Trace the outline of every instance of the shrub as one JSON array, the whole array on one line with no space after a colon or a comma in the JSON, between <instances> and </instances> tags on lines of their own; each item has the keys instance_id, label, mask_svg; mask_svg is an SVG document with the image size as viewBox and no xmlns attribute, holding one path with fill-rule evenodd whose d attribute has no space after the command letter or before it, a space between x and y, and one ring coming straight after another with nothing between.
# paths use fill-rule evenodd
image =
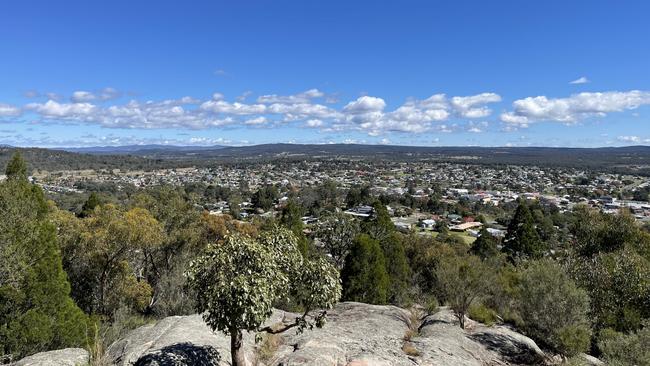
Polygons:
<instances>
[{"instance_id":1,"label":"shrub","mask_svg":"<svg viewBox=\"0 0 650 366\"><path fill-rule=\"evenodd\" d=\"M431 297L425 306L425 309L428 315L435 314L439 309L439 305L438 301L435 297Z\"/></svg>"},{"instance_id":2,"label":"shrub","mask_svg":"<svg viewBox=\"0 0 650 366\"><path fill-rule=\"evenodd\" d=\"M635 333L625 334L609 329L601 331L598 342L598 346L602 353L602 358L606 361L608 365L619 366L630 366L635 365L642 366L646 366L650 365L650 327L650 321L646 321L643 328Z\"/></svg>"},{"instance_id":3,"label":"shrub","mask_svg":"<svg viewBox=\"0 0 650 366\"><path fill-rule=\"evenodd\" d=\"M489 308L482 304L474 304L469 308L468 315L469 317L474 320L482 323L489 326L495 324L498 318L498 314L494 310Z\"/></svg>"},{"instance_id":4,"label":"shrub","mask_svg":"<svg viewBox=\"0 0 650 366\"><path fill-rule=\"evenodd\" d=\"M567 355L573 355L587 350L589 346L590 330L587 314L589 307L589 299L585 291L577 287L559 264L549 259L532 262L523 270L519 287L518 309L523 318L523 328L531 337L555 350Z\"/></svg>"},{"instance_id":5,"label":"shrub","mask_svg":"<svg viewBox=\"0 0 650 366\"><path fill-rule=\"evenodd\" d=\"M490 293L491 286L493 285L492 274L492 268L475 256L469 256L465 257L453 257L445 258L441 261L437 270L437 278L440 283L443 294L454 314L459 319L460 327L464 329L465 323L465 316L471 305L477 300Z\"/></svg>"}]
</instances>

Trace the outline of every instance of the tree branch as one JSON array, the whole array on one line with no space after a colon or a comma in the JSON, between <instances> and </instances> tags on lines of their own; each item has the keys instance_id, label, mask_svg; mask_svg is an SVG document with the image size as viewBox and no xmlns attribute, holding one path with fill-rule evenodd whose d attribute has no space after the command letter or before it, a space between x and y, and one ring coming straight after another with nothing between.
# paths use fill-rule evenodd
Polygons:
<instances>
[{"instance_id":1,"label":"tree branch","mask_svg":"<svg viewBox=\"0 0 650 366\"><path fill-rule=\"evenodd\" d=\"M259 332L265 332L269 334L278 334L300 325L304 319L308 316L310 309L307 309L303 314L301 317L297 317L293 323L289 324L277 329L273 329L271 326L267 326L263 328L259 329Z\"/></svg>"}]
</instances>

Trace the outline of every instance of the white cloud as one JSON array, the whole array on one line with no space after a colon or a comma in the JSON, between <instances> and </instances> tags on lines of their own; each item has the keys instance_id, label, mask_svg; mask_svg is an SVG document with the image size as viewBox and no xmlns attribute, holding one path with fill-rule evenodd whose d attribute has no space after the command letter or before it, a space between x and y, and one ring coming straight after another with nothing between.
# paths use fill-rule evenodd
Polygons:
<instances>
[{"instance_id":1,"label":"white cloud","mask_svg":"<svg viewBox=\"0 0 650 366\"><path fill-rule=\"evenodd\" d=\"M267 123L268 119L262 116L261 116L259 117L253 118L248 120L244 122L244 124L249 125L262 125Z\"/></svg>"},{"instance_id":2,"label":"white cloud","mask_svg":"<svg viewBox=\"0 0 650 366\"><path fill-rule=\"evenodd\" d=\"M92 93L87 91L74 91L71 97L71 101L75 103L79 103L95 101L94 100L98 98Z\"/></svg>"},{"instance_id":3,"label":"white cloud","mask_svg":"<svg viewBox=\"0 0 650 366\"><path fill-rule=\"evenodd\" d=\"M98 96L99 100L106 101L116 99L120 97L121 96L121 92L113 88L109 87L108 87L99 91Z\"/></svg>"},{"instance_id":4,"label":"white cloud","mask_svg":"<svg viewBox=\"0 0 650 366\"><path fill-rule=\"evenodd\" d=\"M591 81L587 78L583 76L575 80L569 82L569 84L575 84L573 85L581 84L585 84L590 82Z\"/></svg>"},{"instance_id":5,"label":"white cloud","mask_svg":"<svg viewBox=\"0 0 650 366\"><path fill-rule=\"evenodd\" d=\"M492 93L484 93L465 97L452 97L450 103L458 115L467 118L483 118L489 116L492 112L489 108L485 106L486 104L500 102L501 98L498 94Z\"/></svg>"},{"instance_id":6,"label":"white cloud","mask_svg":"<svg viewBox=\"0 0 650 366\"><path fill-rule=\"evenodd\" d=\"M20 108L13 106L8 104L0 103L0 117L6 117L17 116L21 114L21 112Z\"/></svg>"},{"instance_id":7,"label":"white cloud","mask_svg":"<svg viewBox=\"0 0 650 366\"><path fill-rule=\"evenodd\" d=\"M321 120L317 119L310 119L305 122L305 126L307 127L314 128L322 127L324 124L325 123Z\"/></svg>"},{"instance_id":8,"label":"white cloud","mask_svg":"<svg viewBox=\"0 0 650 366\"><path fill-rule=\"evenodd\" d=\"M478 95L459 97L447 98L445 94L435 94L423 100L411 100L391 112L384 112L386 105L384 99L368 96L363 96L345 106L342 111L346 116L345 120L372 135L377 135L389 131L397 131L413 133L420 133L433 129L433 123L447 120L452 117L479 118L490 115L492 111L485 105L502 100L500 96L494 93L483 93Z\"/></svg>"},{"instance_id":9,"label":"white cloud","mask_svg":"<svg viewBox=\"0 0 650 366\"><path fill-rule=\"evenodd\" d=\"M107 100L121 97L120 93L111 87L96 91L76 91L72 96L72 102L68 103L50 100L44 103L28 103L23 109L46 121L93 124L109 128L126 128L159 129L170 128L203 129L225 126L238 127L254 125L276 125L290 123L301 123L303 127L317 128L324 132L337 132L349 130L364 132L375 137L388 132L423 133L429 131L448 132L468 129L456 124L442 123L454 118L477 118L489 115L491 111L486 105L502 100L496 93L485 93L469 96L448 97L444 94L435 94L423 100L411 99L391 110L387 110L387 102L379 97L365 95L340 106L320 104L318 98L325 104L328 95L317 89L312 89L293 95L284 96L273 94L260 96L255 102L247 103L243 100L249 93L232 101L227 100L222 93L215 93L208 99L201 100L189 96L161 101L147 101L131 100L125 103L102 103ZM477 132L484 129L480 124L470 126Z\"/></svg>"},{"instance_id":10,"label":"white cloud","mask_svg":"<svg viewBox=\"0 0 650 366\"><path fill-rule=\"evenodd\" d=\"M51 118L53 117L65 119L79 119L85 116L91 116L96 109L97 109L95 105L88 103L60 103L49 99L46 103L30 103L25 106L26 109L32 110L42 115L42 116Z\"/></svg>"},{"instance_id":11,"label":"white cloud","mask_svg":"<svg viewBox=\"0 0 650 366\"><path fill-rule=\"evenodd\" d=\"M363 96L353 101L348 103L343 109L344 112L352 114L363 114L367 113L380 112L386 107L386 103L382 98L367 96Z\"/></svg>"},{"instance_id":12,"label":"white cloud","mask_svg":"<svg viewBox=\"0 0 650 366\"><path fill-rule=\"evenodd\" d=\"M642 143L640 142L646 143L650 142L650 139L642 139L641 137L633 135L629 135L627 136L618 136L617 139L618 141L628 143Z\"/></svg>"},{"instance_id":13,"label":"white cloud","mask_svg":"<svg viewBox=\"0 0 650 366\"><path fill-rule=\"evenodd\" d=\"M282 96L274 94L268 95L263 95L257 98L257 103L271 104L275 103L288 104L303 104L310 103L312 99L320 98L326 95L317 89L311 89L304 92L293 95L286 96Z\"/></svg>"},{"instance_id":14,"label":"white cloud","mask_svg":"<svg viewBox=\"0 0 650 366\"><path fill-rule=\"evenodd\" d=\"M473 133L481 133L485 131L485 130L488 126L489 125L487 121L479 122L478 123L470 121L467 131Z\"/></svg>"},{"instance_id":15,"label":"white cloud","mask_svg":"<svg viewBox=\"0 0 650 366\"><path fill-rule=\"evenodd\" d=\"M572 95L566 98L549 98L545 96L529 97L517 100L513 102L514 111L506 112L501 115L501 120L506 123L517 125L521 127L527 127L530 123L538 121L552 121L572 124L589 117L597 116L604 117L607 113L635 109L640 106L650 104L650 92L635 90L624 92L611 91L607 92L587 92Z\"/></svg>"},{"instance_id":16,"label":"white cloud","mask_svg":"<svg viewBox=\"0 0 650 366\"><path fill-rule=\"evenodd\" d=\"M244 102L249 96L253 94L253 92L249 90L242 93L242 94L237 97L236 96L236 101L240 102Z\"/></svg>"},{"instance_id":17,"label":"white cloud","mask_svg":"<svg viewBox=\"0 0 650 366\"><path fill-rule=\"evenodd\" d=\"M119 98L122 95L119 91L113 88L108 87L100 90L96 92L82 91L75 91L70 98L72 102L76 103L80 103L96 101L107 101Z\"/></svg>"},{"instance_id":18,"label":"white cloud","mask_svg":"<svg viewBox=\"0 0 650 366\"><path fill-rule=\"evenodd\" d=\"M205 111L209 111L213 113L218 113L240 115L256 114L260 114L265 113L267 108L266 105L260 104L245 104L237 102L232 103L222 100L213 100L211 101L207 101L201 104L200 108Z\"/></svg>"}]
</instances>

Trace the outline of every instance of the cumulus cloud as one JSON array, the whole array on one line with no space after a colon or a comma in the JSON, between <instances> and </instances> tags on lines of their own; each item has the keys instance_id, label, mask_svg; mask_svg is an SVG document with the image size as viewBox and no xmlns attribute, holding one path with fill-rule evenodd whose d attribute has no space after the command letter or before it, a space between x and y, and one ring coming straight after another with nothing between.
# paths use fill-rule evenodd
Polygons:
<instances>
[{"instance_id":1,"label":"cumulus cloud","mask_svg":"<svg viewBox=\"0 0 650 366\"><path fill-rule=\"evenodd\" d=\"M346 115L346 121L357 125L361 129L366 131L371 135L377 135L387 131L397 131L415 133L421 133L434 128L433 123L447 120L452 117L475 118L481 118L490 115L492 111L485 104L500 102L501 97L494 93L483 93L478 95L468 96L458 96L449 98L444 94L435 94L423 100L411 100L391 112L384 112L386 104L383 99L370 96L364 96L347 104L342 110Z\"/></svg>"},{"instance_id":2,"label":"cumulus cloud","mask_svg":"<svg viewBox=\"0 0 650 366\"><path fill-rule=\"evenodd\" d=\"M573 85L584 84L589 83L590 81L589 79L583 76L575 80L569 82L569 84L575 84Z\"/></svg>"},{"instance_id":3,"label":"cumulus cloud","mask_svg":"<svg viewBox=\"0 0 650 366\"><path fill-rule=\"evenodd\" d=\"M109 88L96 91L78 90L72 94L69 103L52 99L26 104L23 109L28 113L35 114L44 121L94 124L109 128L163 129L168 128L203 129L225 126L277 125L291 123L301 123L303 127L316 128L326 132L353 130L376 136L393 131L409 133L423 133L429 131L447 132L464 129L454 124L442 123L454 118L475 119L490 115L492 111L487 106L502 99L495 93L448 97L444 94L435 94L423 99L410 99L393 109L388 109L386 101L381 97L365 95L341 105L325 104L329 95L317 89L311 89L292 95L269 94L260 96L253 102L245 102L245 98L241 96L232 101L222 94L217 92L207 99L199 99L188 96L160 101L149 101L131 100L124 103L104 102L121 96L117 90ZM9 107L3 106L3 114L9 114ZM478 123L473 131L483 128Z\"/></svg>"},{"instance_id":4,"label":"cumulus cloud","mask_svg":"<svg viewBox=\"0 0 650 366\"><path fill-rule=\"evenodd\" d=\"M268 121L266 117L261 116L259 117L253 118L245 121L244 124L249 125L263 125L267 123Z\"/></svg>"},{"instance_id":5,"label":"cumulus cloud","mask_svg":"<svg viewBox=\"0 0 650 366\"><path fill-rule=\"evenodd\" d=\"M45 103L29 103L24 107L28 110L32 110L47 118L57 118L74 120L83 118L88 116L92 116L93 112L97 109L95 105L88 103L60 103L53 100L49 100Z\"/></svg>"},{"instance_id":6,"label":"cumulus cloud","mask_svg":"<svg viewBox=\"0 0 650 366\"><path fill-rule=\"evenodd\" d=\"M307 127L314 128L318 128L323 126L324 124L325 123L321 120L317 119L310 119L305 122L305 126Z\"/></svg>"},{"instance_id":7,"label":"cumulus cloud","mask_svg":"<svg viewBox=\"0 0 650 366\"><path fill-rule=\"evenodd\" d=\"M93 93L86 91L74 91L71 97L71 101L78 103L94 101L96 97Z\"/></svg>"},{"instance_id":8,"label":"cumulus cloud","mask_svg":"<svg viewBox=\"0 0 650 366\"><path fill-rule=\"evenodd\" d=\"M0 117L10 117L17 116L21 114L21 109L17 107L8 104L0 103Z\"/></svg>"},{"instance_id":9,"label":"cumulus cloud","mask_svg":"<svg viewBox=\"0 0 650 366\"><path fill-rule=\"evenodd\" d=\"M120 97L121 96L121 92L113 88L109 87L108 87L99 91L98 95L98 99L104 101L106 101L116 99Z\"/></svg>"},{"instance_id":10,"label":"cumulus cloud","mask_svg":"<svg viewBox=\"0 0 650 366\"><path fill-rule=\"evenodd\" d=\"M260 104L246 104L237 102L231 103L220 99L216 100L207 101L201 104L200 108L205 111L207 111L218 114L250 115L251 114L261 114L266 112L266 105Z\"/></svg>"},{"instance_id":11,"label":"cumulus cloud","mask_svg":"<svg viewBox=\"0 0 650 366\"><path fill-rule=\"evenodd\" d=\"M613 91L607 92L587 92L572 95L566 98L549 98L545 96L530 97L513 101L513 111L505 112L500 116L503 122L521 127L527 127L530 123L540 121L552 121L573 124L590 117L597 116L604 117L608 113L634 109L644 105L650 104L650 92L635 90L624 92Z\"/></svg>"},{"instance_id":12,"label":"cumulus cloud","mask_svg":"<svg viewBox=\"0 0 650 366\"><path fill-rule=\"evenodd\" d=\"M630 135L626 136L618 136L617 139L618 141L626 143L636 143L634 144L643 143L650 143L650 139L648 138L642 138L638 136L633 135Z\"/></svg>"},{"instance_id":13,"label":"cumulus cloud","mask_svg":"<svg viewBox=\"0 0 650 366\"><path fill-rule=\"evenodd\" d=\"M119 98L122 95L119 91L113 88L107 87L96 92L84 91L74 91L70 99L73 103L80 103L98 101L107 101Z\"/></svg>"},{"instance_id":14,"label":"cumulus cloud","mask_svg":"<svg viewBox=\"0 0 650 366\"><path fill-rule=\"evenodd\" d=\"M485 131L485 130L488 126L489 125L487 121L478 122L478 123L469 121L470 122L467 127L467 131L473 133L481 133Z\"/></svg>"},{"instance_id":15,"label":"cumulus cloud","mask_svg":"<svg viewBox=\"0 0 650 366\"><path fill-rule=\"evenodd\" d=\"M372 112L379 112L383 110L386 106L385 102L382 98L367 96L362 96L356 100L348 103L343 109L343 111L352 114L360 114Z\"/></svg>"},{"instance_id":16,"label":"cumulus cloud","mask_svg":"<svg viewBox=\"0 0 650 366\"><path fill-rule=\"evenodd\" d=\"M257 102L260 103L270 104L274 103L289 104L293 104L302 103L300 104L310 103L312 99L320 98L326 95L318 89L311 89L304 92L293 95L286 96L282 96L274 94L268 95L263 95L257 98Z\"/></svg>"},{"instance_id":17,"label":"cumulus cloud","mask_svg":"<svg viewBox=\"0 0 650 366\"><path fill-rule=\"evenodd\" d=\"M483 93L478 95L463 97L455 97L451 98L450 104L461 117L470 118L483 118L488 116L491 114L491 110L484 105L491 103L500 102L501 98L498 94L492 93Z\"/></svg>"}]
</instances>

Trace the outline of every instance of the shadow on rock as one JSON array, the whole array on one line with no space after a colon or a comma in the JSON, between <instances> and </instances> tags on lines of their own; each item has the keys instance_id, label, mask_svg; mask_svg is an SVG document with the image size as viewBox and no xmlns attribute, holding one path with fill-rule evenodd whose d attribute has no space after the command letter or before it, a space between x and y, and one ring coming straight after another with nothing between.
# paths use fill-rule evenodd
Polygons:
<instances>
[{"instance_id":1,"label":"shadow on rock","mask_svg":"<svg viewBox=\"0 0 650 366\"><path fill-rule=\"evenodd\" d=\"M507 335L482 332L484 333L478 333L468 336L469 338L486 346L487 349L499 353L506 360L513 363L531 365L541 364L544 360L536 351L530 348L527 344Z\"/></svg>"},{"instance_id":2,"label":"shadow on rock","mask_svg":"<svg viewBox=\"0 0 650 366\"><path fill-rule=\"evenodd\" d=\"M199 346L189 343L177 343L163 348L153 353L141 357L135 364L135 366L183 366L187 365L208 366L217 366L221 358L219 352L214 348L210 346Z\"/></svg>"}]
</instances>

